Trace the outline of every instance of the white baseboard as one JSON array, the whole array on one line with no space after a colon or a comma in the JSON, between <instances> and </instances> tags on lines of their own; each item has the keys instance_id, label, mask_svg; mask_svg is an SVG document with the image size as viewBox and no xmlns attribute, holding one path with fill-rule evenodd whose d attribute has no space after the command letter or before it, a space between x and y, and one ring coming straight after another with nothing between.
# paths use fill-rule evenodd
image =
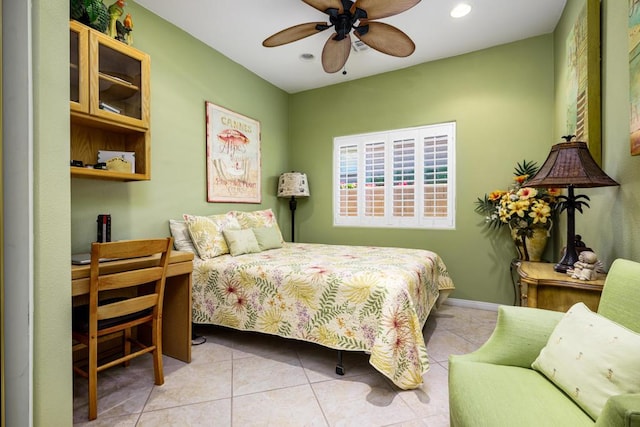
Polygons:
<instances>
[{"instance_id":1,"label":"white baseboard","mask_svg":"<svg viewBox=\"0 0 640 427\"><path fill-rule=\"evenodd\" d=\"M476 309L491 311L498 311L499 304L484 302L469 300L460 299L452 298L448 298L442 303L445 305L449 305L462 307Z\"/></svg>"}]
</instances>

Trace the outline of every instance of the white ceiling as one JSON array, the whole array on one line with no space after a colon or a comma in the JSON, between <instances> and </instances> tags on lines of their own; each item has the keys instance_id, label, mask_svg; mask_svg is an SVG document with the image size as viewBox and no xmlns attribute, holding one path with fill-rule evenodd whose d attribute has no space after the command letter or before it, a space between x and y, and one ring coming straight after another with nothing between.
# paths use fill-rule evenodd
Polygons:
<instances>
[{"instance_id":1,"label":"white ceiling","mask_svg":"<svg viewBox=\"0 0 640 427\"><path fill-rule=\"evenodd\" d=\"M307 22L328 22L328 16L299 0L194 0L177 2L173 0L135 0L139 4L185 31L274 85L290 93L321 87L399 69L434 60L449 57L552 32L561 16L566 0L424 0L402 14L379 20L398 27L416 43L416 51L408 58L397 58L380 53L372 49L359 52L352 51L346 64L346 76L342 72L328 74L323 71L320 59L325 40L334 32L330 29L284 46L265 48L261 43L265 38L285 28ZM471 14L459 19L450 18L449 13L453 6L463 1L472 6ZM299 56L309 52L316 57L310 61L303 61Z\"/></svg>"}]
</instances>

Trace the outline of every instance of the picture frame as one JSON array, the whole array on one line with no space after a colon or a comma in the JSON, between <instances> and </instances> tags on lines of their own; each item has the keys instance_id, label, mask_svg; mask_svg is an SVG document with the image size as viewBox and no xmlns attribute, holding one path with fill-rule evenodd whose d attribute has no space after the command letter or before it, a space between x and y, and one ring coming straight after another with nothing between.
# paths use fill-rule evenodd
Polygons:
<instances>
[{"instance_id":1,"label":"picture frame","mask_svg":"<svg viewBox=\"0 0 640 427\"><path fill-rule=\"evenodd\" d=\"M207 202L222 203L261 203L261 130L259 121L207 101L205 105L206 115L206 153L207 175Z\"/></svg>"},{"instance_id":2,"label":"picture frame","mask_svg":"<svg viewBox=\"0 0 640 427\"><path fill-rule=\"evenodd\" d=\"M629 45L630 97L630 154L633 156L640 155L640 0L629 0L629 7L628 33Z\"/></svg>"},{"instance_id":3,"label":"picture frame","mask_svg":"<svg viewBox=\"0 0 640 427\"><path fill-rule=\"evenodd\" d=\"M600 166L602 161L601 134L601 83L600 60L600 0L585 0L567 37L566 44L566 73L567 97L566 110L567 131L568 135L575 135L575 140L586 142L593 158Z\"/></svg>"}]
</instances>

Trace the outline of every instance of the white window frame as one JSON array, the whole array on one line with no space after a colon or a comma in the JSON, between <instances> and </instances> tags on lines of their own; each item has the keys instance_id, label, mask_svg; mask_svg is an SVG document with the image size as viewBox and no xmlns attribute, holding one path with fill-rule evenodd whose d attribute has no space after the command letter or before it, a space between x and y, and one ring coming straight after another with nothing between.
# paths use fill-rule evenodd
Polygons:
<instances>
[{"instance_id":1,"label":"white window frame","mask_svg":"<svg viewBox=\"0 0 640 427\"><path fill-rule=\"evenodd\" d=\"M432 229L455 229L455 173L456 122L447 122L438 124L380 132L334 137L333 176L333 225L339 227L345 226L352 227L409 228ZM436 137L446 137L446 216L424 216L424 141ZM399 187L393 185L394 141L412 140L415 145L414 150L414 216L393 216L393 191ZM369 144L384 142L385 147L384 168L384 216L367 216L365 212L365 193L367 186L365 174L365 146ZM357 153L357 208L355 214L347 215L341 214L341 181L341 150L348 149Z\"/></svg>"}]
</instances>

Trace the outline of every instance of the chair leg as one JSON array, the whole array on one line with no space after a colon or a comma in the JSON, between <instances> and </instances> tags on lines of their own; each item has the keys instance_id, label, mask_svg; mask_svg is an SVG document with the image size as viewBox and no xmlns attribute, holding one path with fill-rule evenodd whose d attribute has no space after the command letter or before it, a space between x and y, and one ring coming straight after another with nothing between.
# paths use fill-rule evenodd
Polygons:
<instances>
[{"instance_id":1,"label":"chair leg","mask_svg":"<svg viewBox=\"0 0 640 427\"><path fill-rule=\"evenodd\" d=\"M131 351L131 328L128 328L123 331L123 340L124 340L123 344L124 356L130 355ZM128 361L123 362L123 365L126 369L126 367L130 366L130 360L126 360Z\"/></svg>"},{"instance_id":2,"label":"chair leg","mask_svg":"<svg viewBox=\"0 0 640 427\"><path fill-rule=\"evenodd\" d=\"M154 351L152 353L154 365L154 370L155 384L160 385L164 384L163 366L162 353L162 332L160 320L156 322L154 322L152 329L152 340L155 347Z\"/></svg>"},{"instance_id":3,"label":"chair leg","mask_svg":"<svg viewBox=\"0 0 640 427\"><path fill-rule=\"evenodd\" d=\"M95 420L97 417L97 390L98 386L97 381L97 337L92 337L89 341L89 355L88 378L89 405L88 412L88 420Z\"/></svg>"}]
</instances>

